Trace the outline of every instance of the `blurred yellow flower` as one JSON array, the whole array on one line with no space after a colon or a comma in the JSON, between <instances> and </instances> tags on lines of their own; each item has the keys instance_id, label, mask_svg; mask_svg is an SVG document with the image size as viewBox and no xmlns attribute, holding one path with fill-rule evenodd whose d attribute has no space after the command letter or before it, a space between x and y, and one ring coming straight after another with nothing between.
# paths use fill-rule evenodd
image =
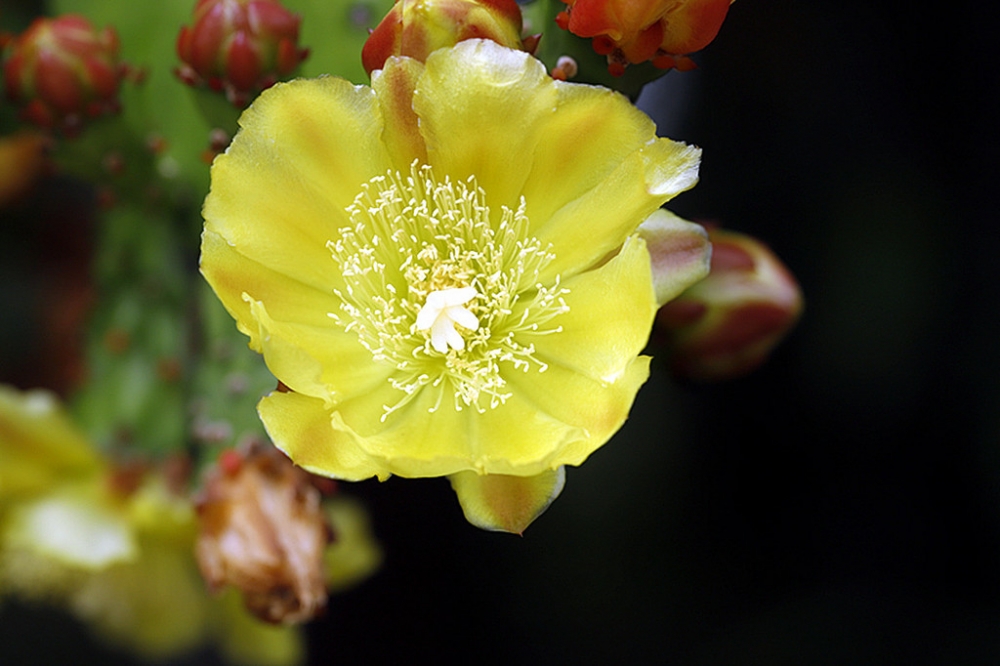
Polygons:
<instances>
[{"instance_id":1,"label":"blurred yellow flower","mask_svg":"<svg viewBox=\"0 0 1000 666\"><path fill-rule=\"evenodd\" d=\"M276 445L307 470L341 479L449 476L470 521L482 527L520 532L562 489L564 465L579 465L618 430L648 372L648 358L642 356L656 309L649 254L636 229L658 206L696 183L700 150L656 136L654 124L620 95L603 88L553 81L534 57L485 40L469 40L431 54L425 64L396 56L373 74L372 89L335 78L296 81L267 90L242 117L240 134L212 167L212 189L205 203L201 267L206 279L284 387L261 400L258 412Z\"/></svg>"},{"instance_id":2,"label":"blurred yellow flower","mask_svg":"<svg viewBox=\"0 0 1000 666\"><path fill-rule=\"evenodd\" d=\"M55 396L45 391L22 392L0 384L0 600L7 595L64 607L108 642L149 658L170 658L213 640L231 663L264 666L291 666L304 657L304 638L294 625L274 626L260 622L246 611L239 594L209 595L194 558L198 523L194 503L164 468L121 469L95 450L67 416ZM372 573L380 562L380 551L367 525L363 507L342 508L347 499L337 498L321 507L335 529L336 543L321 554L323 578L330 589L342 589Z\"/></svg>"}]
</instances>

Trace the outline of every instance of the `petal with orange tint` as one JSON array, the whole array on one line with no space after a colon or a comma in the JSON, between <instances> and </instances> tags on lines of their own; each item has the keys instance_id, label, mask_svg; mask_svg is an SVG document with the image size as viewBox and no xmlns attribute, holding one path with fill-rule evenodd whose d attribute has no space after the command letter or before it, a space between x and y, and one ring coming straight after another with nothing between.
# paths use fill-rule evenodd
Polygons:
<instances>
[{"instance_id":1,"label":"petal with orange tint","mask_svg":"<svg viewBox=\"0 0 1000 666\"><path fill-rule=\"evenodd\" d=\"M521 534L560 494L565 482L565 471L563 467L533 476L481 475L471 472L460 472L448 477L458 497L466 518L471 523L483 529Z\"/></svg>"},{"instance_id":2,"label":"petal with orange tint","mask_svg":"<svg viewBox=\"0 0 1000 666\"><path fill-rule=\"evenodd\" d=\"M212 168L212 188L203 207L207 230L217 233L247 258L324 291L338 283L326 245L340 227L350 223L345 210L370 177L384 172L391 162L381 141L382 122L373 92L333 77L279 84L264 92L240 118L241 129L225 154L216 158Z\"/></svg>"},{"instance_id":3,"label":"petal with orange tint","mask_svg":"<svg viewBox=\"0 0 1000 666\"><path fill-rule=\"evenodd\" d=\"M437 50L429 57L413 98L413 107L420 119L420 129L426 143L428 159L438 175L460 180L475 174L479 185L486 191L488 204L498 211L501 204L516 209L544 123L556 110L556 89L540 61L523 52L511 50L486 40L467 40L450 49Z\"/></svg>"},{"instance_id":4,"label":"petal with orange tint","mask_svg":"<svg viewBox=\"0 0 1000 666\"><path fill-rule=\"evenodd\" d=\"M534 347L540 359L548 363L555 363L598 381L611 382L645 347L656 310L656 305L652 285L649 256L643 240L631 236L617 255L600 268L580 274L565 281L562 286L569 291L563 297L569 310L552 320L560 329L558 333L536 334L528 332L519 335L519 341ZM564 394L567 401L573 401L572 394Z\"/></svg>"},{"instance_id":5,"label":"petal with orange tint","mask_svg":"<svg viewBox=\"0 0 1000 666\"><path fill-rule=\"evenodd\" d=\"M350 434L332 428L330 415L321 400L291 392L273 392L258 402L258 412L272 441L280 449L299 465L310 472L345 480L359 480L375 476L386 478L387 474L358 447Z\"/></svg>"}]
</instances>

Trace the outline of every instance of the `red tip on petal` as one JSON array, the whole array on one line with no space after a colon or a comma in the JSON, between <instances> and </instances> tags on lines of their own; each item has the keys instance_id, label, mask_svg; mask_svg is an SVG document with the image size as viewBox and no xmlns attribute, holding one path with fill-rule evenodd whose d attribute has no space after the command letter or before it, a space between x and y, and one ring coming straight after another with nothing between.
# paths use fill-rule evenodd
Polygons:
<instances>
[{"instance_id":1,"label":"red tip on petal","mask_svg":"<svg viewBox=\"0 0 1000 666\"><path fill-rule=\"evenodd\" d=\"M176 41L176 53L181 60L187 62L191 56L191 50L192 32L188 26L182 26Z\"/></svg>"},{"instance_id":2,"label":"red tip on petal","mask_svg":"<svg viewBox=\"0 0 1000 666\"><path fill-rule=\"evenodd\" d=\"M88 79L95 93L100 99L105 100L114 97L118 90L120 78L118 68L110 65L106 62L93 59L87 59L84 63L88 75Z\"/></svg>"},{"instance_id":3,"label":"red tip on petal","mask_svg":"<svg viewBox=\"0 0 1000 666\"><path fill-rule=\"evenodd\" d=\"M675 59L675 67L677 70L682 72L697 69L697 65L690 57L684 56L677 56Z\"/></svg>"},{"instance_id":4,"label":"red tip on petal","mask_svg":"<svg viewBox=\"0 0 1000 666\"><path fill-rule=\"evenodd\" d=\"M733 272L739 271L748 272L755 270L756 266L756 261L745 248L733 242L721 240L716 236L713 241L711 263L711 271L716 273L724 271Z\"/></svg>"},{"instance_id":5,"label":"red tip on petal","mask_svg":"<svg viewBox=\"0 0 1000 666\"><path fill-rule=\"evenodd\" d=\"M254 34L258 34L281 37L297 41L301 17L289 11L281 5L271 0L261 1L253 0L247 4L247 18L250 29Z\"/></svg>"},{"instance_id":6,"label":"red tip on petal","mask_svg":"<svg viewBox=\"0 0 1000 666\"><path fill-rule=\"evenodd\" d=\"M515 0L478 0L478 4L488 7L495 11L509 21L520 26L522 21L522 15L519 6Z\"/></svg>"},{"instance_id":7,"label":"red tip on petal","mask_svg":"<svg viewBox=\"0 0 1000 666\"><path fill-rule=\"evenodd\" d=\"M402 38L402 24L400 15L394 11L389 13L370 34L362 49L362 64L369 75L374 71L382 68L389 56L400 51Z\"/></svg>"},{"instance_id":8,"label":"red tip on petal","mask_svg":"<svg viewBox=\"0 0 1000 666\"><path fill-rule=\"evenodd\" d=\"M668 303L657 312L657 320L658 324L672 328L677 328L693 324L702 318L706 313L708 308L704 303L684 300L677 300Z\"/></svg>"},{"instance_id":9,"label":"red tip on petal","mask_svg":"<svg viewBox=\"0 0 1000 666\"><path fill-rule=\"evenodd\" d=\"M665 32L661 47L666 52L676 54L685 54L697 52L706 47L717 35L729 10L731 0L689 0L665 17Z\"/></svg>"},{"instance_id":10,"label":"red tip on petal","mask_svg":"<svg viewBox=\"0 0 1000 666\"><path fill-rule=\"evenodd\" d=\"M285 75L291 73L305 57L308 51L304 49L299 50L294 41L283 39L278 44L276 59L276 66L278 75Z\"/></svg>"},{"instance_id":11,"label":"red tip on petal","mask_svg":"<svg viewBox=\"0 0 1000 666\"><path fill-rule=\"evenodd\" d=\"M243 32L238 32L234 37L228 51L226 59L226 79L237 91L250 91L254 89L262 73L260 58L248 35Z\"/></svg>"},{"instance_id":12,"label":"red tip on petal","mask_svg":"<svg viewBox=\"0 0 1000 666\"><path fill-rule=\"evenodd\" d=\"M651 61L655 68L667 70L676 67L676 62L673 56L664 54L654 57Z\"/></svg>"},{"instance_id":13,"label":"red tip on petal","mask_svg":"<svg viewBox=\"0 0 1000 666\"><path fill-rule=\"evenodd\" d=\"M661 21L657 21L639 33L636 39L629 43L620 45L621 50L630 63L642 63L654 57L658 51L664 34L663 24Z\"/></svg>"},{"instance_id":14,"label":"red tip on petal","mask_svg":"<svg viewBox=\"0 0 1000 666\"><path fill-rule=\"evenodd\" d=\"M67 113L80 109L83 103L84 96L74 71L58 56L50 52L43 51L39 54L35 72L35 84L38 96L60 112Z\"/></svg>"}]
</instances>

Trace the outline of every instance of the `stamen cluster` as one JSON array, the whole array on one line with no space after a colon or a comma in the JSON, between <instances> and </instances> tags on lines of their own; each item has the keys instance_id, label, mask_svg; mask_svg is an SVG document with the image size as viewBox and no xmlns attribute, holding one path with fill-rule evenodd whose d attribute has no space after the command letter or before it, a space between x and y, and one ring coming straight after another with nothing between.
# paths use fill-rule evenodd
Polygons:
<instances>
[{"instance_id":1,"label":"stamen cluster","mask_svg":"<svg viewBox=\"0 0 1000 666\"><path fill-rule=\"evenodd\" d=\"M545 369L547 365L536 357L534 346L519 339L526 333L547 334L562 330L549 322L568 309L562 296L567 293L557 278L543 286L538 277L555 256L530 234L523 200L516 211L505 206L494 216L473 176L464 182L438 181L430 166L413 164L407 177L393 170L366 183L348 210L353 223L327 244L346 284L333 292L341 301L340 312L328 313L345 331L354 332L375 361L396 366L388 381L404 394L396 404L385 407L384 419L414 398L425 387L440 391L431 412L439 408L444 395L452 391L456 410L470 405L480 411L498 406L510 396L503 374L511 370ZM419 323L445 294L472 295L460 307L472 316L457 316L447 324L462 337L463 343L435 344L433 328Z\"/></svg>"}]
</instances>

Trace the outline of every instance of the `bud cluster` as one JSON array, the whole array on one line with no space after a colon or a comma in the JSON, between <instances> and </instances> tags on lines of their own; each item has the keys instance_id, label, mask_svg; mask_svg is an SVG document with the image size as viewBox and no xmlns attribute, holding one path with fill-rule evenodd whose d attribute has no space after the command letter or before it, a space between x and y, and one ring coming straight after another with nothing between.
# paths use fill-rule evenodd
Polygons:
<instances>
[{"instance_id":1,"label":"bud cluster","mask_svg":"<svg viewBox=\"0 0 1000 666\"><path fill-rule=\"evenodd\" d=\"M212 90L223 91L230 102L238 107L246 106L255 95L292 73L308 55L308 50L298 46L301 17L289 11L277 0L200 0L195 7L192 25L182 27L177 40L177 53L182 63L175 72L183 82L193 87L206 86Z\"/></svg>"}]
</instances>

